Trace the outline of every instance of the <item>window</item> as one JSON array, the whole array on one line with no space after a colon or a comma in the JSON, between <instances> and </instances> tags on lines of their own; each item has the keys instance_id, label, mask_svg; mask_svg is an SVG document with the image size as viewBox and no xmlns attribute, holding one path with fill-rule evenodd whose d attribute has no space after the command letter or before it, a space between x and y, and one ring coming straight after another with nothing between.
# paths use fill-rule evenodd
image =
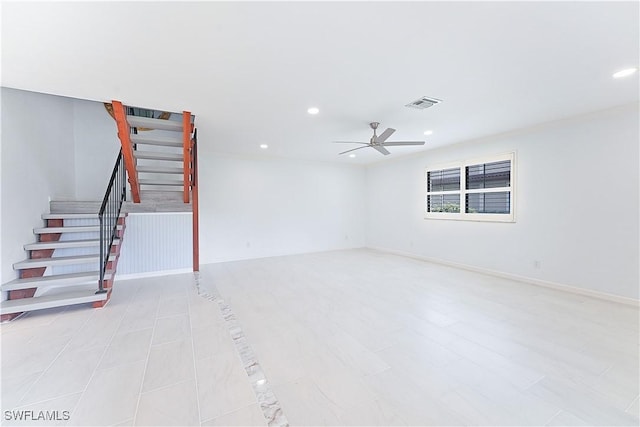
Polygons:
<instances>
[{"instance_id":1,"label":"window","mask_svg":"<svg viewBox=\"0 0 640 427\"><path fill-rule=\"evenodd\" d=\"M426 199L425 218L472 220L503 221L511 222L515 221L514 208L514 167L515 153L510 153L503 155L455 163L426 169Z\"/></svg>"}]
</instances>

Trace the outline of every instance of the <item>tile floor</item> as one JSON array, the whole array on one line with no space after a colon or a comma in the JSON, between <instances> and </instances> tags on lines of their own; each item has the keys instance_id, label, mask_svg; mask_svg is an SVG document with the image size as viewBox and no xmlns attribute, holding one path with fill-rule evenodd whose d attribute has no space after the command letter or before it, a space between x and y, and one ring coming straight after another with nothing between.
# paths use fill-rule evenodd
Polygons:
<instances>
[{"instance_id":1,"label":"tile floor","mask_svg":"<svg viewBox=\"0 0 640 427\"><path fill-rule=\"evenodd\" d=\"M204 265L200 277L200 292L217 292L232 309L290 425L639 425L639 310L635 308L368 250L351 250ZM216 303L199 295L192 274L116 282L113 299L104 310L76 307L35 312L1 327L1 388L2 425L21 425L6 418L6 410L69 411L70 420L53 423L29 422L25 425L267 425L226 323Z\"/></svg>"}]
</instances>

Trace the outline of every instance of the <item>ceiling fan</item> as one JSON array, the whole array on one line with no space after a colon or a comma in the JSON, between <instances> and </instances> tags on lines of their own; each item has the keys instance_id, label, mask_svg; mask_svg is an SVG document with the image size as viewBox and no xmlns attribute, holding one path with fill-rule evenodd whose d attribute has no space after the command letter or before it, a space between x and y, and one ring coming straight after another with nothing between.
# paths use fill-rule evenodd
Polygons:
<instances>
[{"instance_id":1,"label":"ceiling fan","mask_svg":"<svg viewBox=\"0 0 640 427\"><path fill-rule=\"evenodd\" d=\"M392 128L388 128L378 136L376 132L379 125L379 122L372 122L368 125L373 129L373 135L371 138L369 143L362 142L342 141L332 141L335 143L340 143L363 144L363 146L352 149L339 153L340 155L361 149L369 147L373 148L384 155L388 155L391 153L384 147L391 146L420 145L424 145L426 141L399 141L389 142L385 141L396 131Z\"/></svg>"}]
</instances>

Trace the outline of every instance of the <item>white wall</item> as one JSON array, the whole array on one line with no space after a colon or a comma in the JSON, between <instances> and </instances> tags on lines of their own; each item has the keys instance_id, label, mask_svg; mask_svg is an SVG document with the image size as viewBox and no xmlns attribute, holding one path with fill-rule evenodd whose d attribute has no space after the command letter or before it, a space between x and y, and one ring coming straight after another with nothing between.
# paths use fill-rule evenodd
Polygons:
<instances>
[{"instance_id":1,"label":"white wall","mask_svg":"<svg viewBox=\"0 0 640 427\"><path fill-rule=\"evenodd\" d=\"M638 299L639 238L638 105L633 105L504 135L458 144L410 157L386 160L367 168L336 164L264 157L244 157L213 152L208 136L200 135L201 263L214 262L365 246L384 248L506 273ZM1 194L0 219L2 265L0 271L3 283L15 277L11 264L26 257L21 245L35 240L31 229L42 224L40 215L48 210L48 199L100 199L118 149L115 124L99 103L2 88ZM517 154L516 224L423 220L425 166L516 150ZM534 268L534 260L540 261L540 269Z\"/></svg>"},{"instance_id":2,"label":"white wall","mask_svg":"<svg viewBox=\"0 0 640 427\"><path fill-rule=\"evenodd\" d=\"M2 87L1 91L2 99L2 159L1 182L3 203L2 208L1 242L2 248L2 280L6 282L17 276L13 270L12 264L25 258L26 254L21 247L26 243L36 241L31 228L43 225L40 215L48 210L49 197L62 200L75 197L74 141L73 136L73 100L66 98L10 89Z\"/></svg>"},{"instance_id":3,"label":"white wall","mask_svg":"<svg viewBox=\"0 0 640 427\"><path fill-rule=\"evenodd\" d=\"M638 108L636 104L567 120L559 121L515 133L467 142L429 151L424 154L372 165L367 170L367 246L409 253L425 257L631 298L639 298L639 160ZM502 153L517 151L516 223L495 223L423 219L425 166ZM540 261L540 269L534 267L534 260Z\"/></svg>"},{"instance_id":4,"label":"white wall","mask_svg":"<svg viewBox=\"0 0 640 427\"><path fill-rule=\"evenodd\" d=\"M120 143L117 136L117 128L115 123L104 107L104 103L74 99L73 103L74 121L73 119L75 152L76 196L78 200L102 200L115 163L116 157L120 148Z\"/></svg>"},{"instance_id":5,"label":"white wall","mask_svg":"<svg viewBox=\"0 0 640 427\"><path fill-rule=\"evenodd\" d=\"M364 243L365 214L364 209L365 171L362 167L337 165L328 163L257 157L250 158L207 152L205 135L200 135L199 169L200 173L200 251L201 263L216 262L345 248L362 247Z\"/></svg>"}]
</instances>

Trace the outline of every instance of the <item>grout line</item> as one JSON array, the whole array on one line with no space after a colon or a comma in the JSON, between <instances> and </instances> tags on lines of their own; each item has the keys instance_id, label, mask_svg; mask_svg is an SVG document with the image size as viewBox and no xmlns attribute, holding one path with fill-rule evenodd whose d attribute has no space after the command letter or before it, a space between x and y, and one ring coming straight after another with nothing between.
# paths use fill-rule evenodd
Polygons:
<instances>
[{"instance_id":1,"label":"grout line","mask_svg":"<svg viewBox=\"0 0 640 427\"><path fill-rule=\"evenodd\" d=\"M190 336L192 355L194 377L195 381L196 393L196 401L198 416L198 422L201 427L203 421L201 417L200 398L200 392L198 380L197 367L197 363L195 353L195 348L193 334L193 323L191 309L191 304L187 296L187 315L189 319L190 329ZM194 281L197 289L199 277L199 272L193 272L194 276Z\"/></svg>"},{"instance_id":2,"label":"grout line","mask_svg":"<svg viewBox=\"0 0 640 427\"><path fill-rule=\"evenodd\" d=\"M126 315L126 310L125 310L121 317L116 328L115 328L109 339L109 341L105 347L90 377L81 393L81 395L75 405L70 412L70 417L69 422L73 417L74 413L83 399L85 395L87 390L100 366L104 357L111 345L123 320ZM94 308L94 313L98 313L97 309ZM91 316L94 317L98 315L94 314ZM128 310L128 303L127 308ZM84 328L80 329L83 330Z\"/></svg>"},{"instance_id":3,"label":"grout line","mask_svg":"<svg viewBox=\"0 0 640 427\"><path fill-rule=\"evenodd\" d=\"M155 388L145 391L140 393L140 395L144 395L155 392L171 388L178 385L186 383L192 380L188 379L185 379L187 380L182 380L172 383Z\"/></svg>"},{"instance_id":4,"label":"grout line","mask_svg":"<svg viewBox=\"0 0 640 427\"><path fill-rule=\"evenodd\" d=\"M147 372L148 364L152 347L153 347L153 340L156 332L156 328L158 319L158 313L160 309L160 303L161 299L159 297L157 304L153 327L148 349L146 359L140 386L138 393L138 397L133 417L133 421L132 425L136 425L140 401L142 396L142 391L144 384Z\"/></svg>"},{"instance_id":5,"label":"grout line","mask_svg":"<svg viewBox=\"0 0 640 427\"><path fill-rule=\"evenodd\" d=\"M200 424L209 422L220 418L249 408L258 403L252 403L247 405L237 408L231 410L220 414L216 416L203 421L201 422L203 423Z\"/></svg>"},{"instance_id":6,"label":"grout line","mask_svg":"<svg viewBox=\"0 0 640 427\"><path fill-rule=\"evenodd\" d=\"M61 398L83 393L83 391L74 391L76 392L71 392L60 395L59 395L41 400L26 404L17 406L11 409L17 410L31 406L36 405L42 404L48 402ZM79 397L78 400L80 399Z\"/></svg>"},{"instance_id":7,"label":"grout line","mask_svg":"<svg viewBox=\"0 0 640 427\"><path fill-rule=\"evenodd\" d=\"M18 401L18 406L22 402L35 385L46 373L51 367L60 357L64 351L68 348L70 344L73 340L76 335L85 328L81 328L75 332L75 333L58 353L54 358L41 373L35 381L27 388ZM59 316L59 314L68 310L68 308L66 308L55 316L54 320ZM30 344L33 336L27 341L27 344ZM47 326L53 322L53 319L52 322L46 323ZM94 317L93 313L90 317ZM26 313L30 314L31 312Z\"/></svg>"},{"instance_id":8,"label":"grout line","mask_svg":"<svg viewBox=\"0 0 640 427\"><path fill-rule=\"evenodd\" d=\"M563 411L562 409L559 409L556 413L547 420L544 424L546 426L548 426L551 421L560 415Z\"/></svg>"},{"instance_id":9,"label":"grout line","mask_svg":"<svg viewBox=\"0 0 640 427\"><path fill-rule=\"evenodd\" d=\"M637 397L633 399L630 404L626 407L625 412L629 413L629 411L634 404L639 400L640 400L640 394L639 396L635 396Z\"/></svg>"},{"instance_id":10,"label":"grout line","mask_svg":"<svg viewBox=\"0 0 640 427\"><path fill-rule=\"evenodd\" d=\"M198 295L211 301L217 303L240 358L253 390L263 414L269 426L280 427L288 427L289 423L276 396L273 391L271 386L244 333L235 314L219 293L215 284L211 282L207 283L207 288L208 292L203 292L200 287L201 282L199 273L196 277L196 287Z\"/></svg>"}]
</instances>

